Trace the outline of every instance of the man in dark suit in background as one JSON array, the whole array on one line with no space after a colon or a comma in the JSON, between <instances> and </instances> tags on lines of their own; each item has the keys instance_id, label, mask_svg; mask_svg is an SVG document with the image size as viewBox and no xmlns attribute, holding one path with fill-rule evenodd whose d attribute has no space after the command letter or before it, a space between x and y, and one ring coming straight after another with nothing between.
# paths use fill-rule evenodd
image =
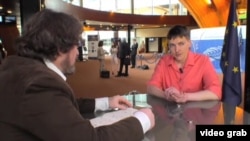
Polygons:
<instances>
[{"instance_id":1,"label":"man in dark suit in background","mask_svg":"<svg viewBox=\"0 0 250 141\"><path fill-rule=\"evenodd\" d=\"M102 126L94 128L91 124L89 120L84 119L81 114L88 112L93 112L99 110L106 110L114 108L125 109L133 105L123 97L119 96L90 99L75 99L73 91L66 82L66 76L75 72L75 63L79 54L78 49L78 43L82 30L82 26L79 20L70 15L56 12L46 9L39 12L29 19L23 29L22 36L18 38L15 46L17 55L9 56L0 66L0 141L93 141L141 141L145 133L154 126L154 116L151 110L147 108L136 111L132 116L107 126Z\"/></svg>"},{"instance_id":2,"label":"man in dark suit in background","mask_svg":"<svg viewBox=\"0 0 250 141\"><path fill-rule=\"evenodd\" d=\"M136 62L136 58L138 46L138 44L136 40L137 39L133 39L133 44L131 48L131 64L132 64L131 68L135 68Z\"/></svg>"},{"instance_id":3,"label":"man in dark suit in background","mask_svg":"<svg viewBox=\"0 0 250 141\"><path fill-rule=\"evenodd\" d=\"M128 73L128 65L129 64L125 63L125 58L130 58L130 48L127 42L126 43L126 39L124 39L120 42L122 43L120 44L118 52L118 56L120 60L120 67L117 75L115 76L118 77L125 76L126 78L129 74ZM125 67L125 73L122 73L123 67L124 65Z\"/></svg>"}]
</instances>

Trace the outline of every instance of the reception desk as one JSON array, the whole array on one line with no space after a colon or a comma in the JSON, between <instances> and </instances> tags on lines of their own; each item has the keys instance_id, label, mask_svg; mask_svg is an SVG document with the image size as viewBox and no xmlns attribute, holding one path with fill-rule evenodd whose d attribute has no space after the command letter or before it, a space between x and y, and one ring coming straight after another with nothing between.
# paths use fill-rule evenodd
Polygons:
<instances>
[{"instance_id":1,"label":"reception desk","mask_svg":"<svg viewBox=\"0 0 250 141\"><path fill-rule=\"evenodd\" d=\"M147 132L143 141L196 141L196 125L225 125L225 124L229 125L236 124L238 125L249 124L248 119L249 121L249 114L243 111L241 108L232 106L218 101L189 102L184 104L179 104L172 102L167 101L163 99L152 96L145 94L131 94L124 96L131 101L136 109L144 107L151 107L155 115L155 119L156 123L154 128ZM107 112L100 112L96 113L91 117L89 114L88 118L100 117L100 116L108 113L112 113L112 111ZM119 111L119 112L123 114L123 111Z\"/></svg>"}]
</instances>

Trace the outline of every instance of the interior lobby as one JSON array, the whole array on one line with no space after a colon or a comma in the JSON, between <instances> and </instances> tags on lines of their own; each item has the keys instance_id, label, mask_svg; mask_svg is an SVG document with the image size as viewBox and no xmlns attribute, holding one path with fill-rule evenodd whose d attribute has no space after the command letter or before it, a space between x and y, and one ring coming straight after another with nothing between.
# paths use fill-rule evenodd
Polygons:
<instances>
[{"instance_id":1,"label":"interior lobby","mask_svg":"<svg viewBox=\"0 0 250 141\"><path fill-rule=\"evenodd\" d=\"M86 49L82 54L88 56L83 60L77 60L76 65L76 72L72 75L67 77L67 82L72 88L77 98L94 98L118 95L131 95L131 92L136 92L138 95L129 100L133 102L150 103L157 114L157 120L156 128L151 132L145 135L144 141L178 140L178 134L185 134L182 140L194 140L195 132L193 129L194 124L250 124L250 74L250 57L246 52L250 52L249 48L250 38L249 36L250 30L249 26L250 20L250 3L246 0L237 0L237 12L239 19L240 26L244 28L244 42L245 46L244 63L244 69L241 74L242 88L242 102L238 107L224 106L219 102L190 103L181 105L171 103L165 103L163 100L152 97L145 99L146 85L154 71L154 69L162 54L168 53L168 45L166 36L170 28L175 25L185 25L191 30L201 30L223 28L212 33L224 36L224 29L227 24L230 4L230 0L146 0L0 0L0 38L9 55L14 55L15 51L12 47L16 38L22 34L22 27L33 14L43 9L49 9L70 14L76 17L81 21L83 31L82 38ZM133 69L129 69L129 77L118 78L111 74L108 79L100 78L99 71L99 62L95 59L88 58L91 50L89 36L98 36L98 40L104 41L104 49L109 53L113 40L125 38L130 47L133 39L137 39L137 43L145 42L146 51L142 53L143 59L137 57L136 66L148 65L149 69L145 70L139 68ZM111 69L111 55L106 55L105 61L107 69ZM223 74L218 71L218 76L222 84ZM6 16L11 20L5 21ZM170 139L165 139L166 135ZM161 112L166 110L166 113ZM197 116L192 117L192 114Z\"/></svg>"}]
</instances>

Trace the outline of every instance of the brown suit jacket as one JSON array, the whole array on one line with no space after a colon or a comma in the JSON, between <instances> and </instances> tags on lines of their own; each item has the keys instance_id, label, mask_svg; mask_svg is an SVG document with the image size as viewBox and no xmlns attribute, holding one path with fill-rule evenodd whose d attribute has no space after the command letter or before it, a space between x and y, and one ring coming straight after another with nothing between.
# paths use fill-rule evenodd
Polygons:
<instances>
[{"instance_id":1,"label":"brown suit jacket","mask_svg":"<svg viewBox=\"0 0 250 141\"><path fill-rule=\"evenodd\" d=\"M61 77L51 70L43 63L33 59L15 56L9 56L0 67L0 140L3 141L80 141L139 141L143 139L143 133L142 128L138 120L134 117L130 117L112 125L95 128L93 128L89 121L83 118L80 112L89 112L94 110L94 100L81 100L77 102L74 97L73 92L69 86Z\"/></svg>"}]
</instances>

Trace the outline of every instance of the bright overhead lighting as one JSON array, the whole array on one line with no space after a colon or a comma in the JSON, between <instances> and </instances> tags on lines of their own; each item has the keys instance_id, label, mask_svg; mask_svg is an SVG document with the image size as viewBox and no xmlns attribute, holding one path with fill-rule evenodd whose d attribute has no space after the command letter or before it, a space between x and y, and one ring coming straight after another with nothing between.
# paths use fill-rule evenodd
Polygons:
<instances>
[{"instance_id":1,"label":"bright overhead lighting","mask_svg":"<svg viewBox=\"0 0 250 141\"><path fill-rule=\"evenodd\" d=\"M206 3L209 5L213 4L212 3L212 1L210 0L206 0Z\"/></svg>"},{"instance_id":2,"label":"bright overhead lighting","mask_svg":"<svg viewBox=\"0 0 250 141\"><path fill-rule=\"evenodd\" d=\"M7 13L10 14L13 12L11 10L7 10Z\"/></svg>"}]
</instances>

